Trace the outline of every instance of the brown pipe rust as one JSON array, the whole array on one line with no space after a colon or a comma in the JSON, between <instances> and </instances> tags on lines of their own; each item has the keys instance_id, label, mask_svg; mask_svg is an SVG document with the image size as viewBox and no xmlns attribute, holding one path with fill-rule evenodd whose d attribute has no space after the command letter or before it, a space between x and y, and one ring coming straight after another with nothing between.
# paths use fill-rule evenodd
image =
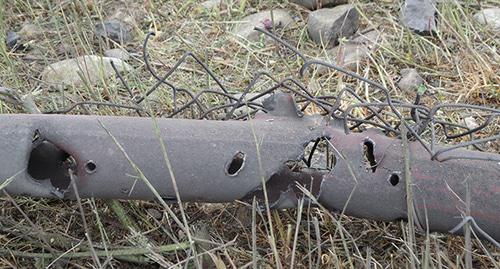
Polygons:
<instances>
[{"instance_id":1,"label":"brown pipe rust","mask_svg":"<svg viewBox=\"0 0 500 269\"><path fill-rule=\"evenodd\" d=\"M321 116L301 116L289 95L278 95L271 113L258 115L250 121L224 121L156 119L161 137L156 134L153 120L149 118L57 115L0 115L0 185L7 179L17 175L4 189L12 195L74 199L69 173L74 171L79 196L109 199L155 199L154 195L126 158L125 152L164 199L176 200L170 173L174 175L182 201L217 202L263 198L262 181L266 182L270 204L274 208L293 208L303 195L298 185L302 185L323 205L332 210L359 217L387 221L406 219L408 214L404 173L402 140L388 137L374 130L348 134ZM411 183L417 226L424 228L428 222L430 231L449 232L466 217L472 217L482 230L496 240L500 240L500 167L499 162L455 159L444 162L433 161L420 143L410 142ZM329 141L321 147L334 155L323 168L314 167L307 158L307 148L313 141ZM498 154L455 149L454 155L498 158ZM160 144L160 138L166 146L172 171L166 167ZM470 193L470 215L467 214L466 191Z\"/></svg>"}]
</instances>

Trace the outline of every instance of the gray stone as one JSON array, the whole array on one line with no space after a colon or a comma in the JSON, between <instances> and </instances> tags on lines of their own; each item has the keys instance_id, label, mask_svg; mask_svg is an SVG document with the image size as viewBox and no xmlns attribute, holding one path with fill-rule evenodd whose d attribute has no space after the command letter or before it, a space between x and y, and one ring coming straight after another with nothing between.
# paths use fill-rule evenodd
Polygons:
<instances>
[{"instance_id":1,"label":"gray stone","mask_svg":"<svg viewBox=\"0 0 500 269\"><path fill-rule=\"evenodd\" d=\"M131 27L124 24L117 20L108 20L110 21L101 22L95 25L96 30L95 31L97 36L110 38L112 40L118 43L122 44L130 42L133 39L131 31Z\"/></svg>"},{"instance_id":2,"label":"gray stone","mask_svg":"<svg viewBox=\"0 0 500 269\"><path fill-rule=\"evenodd\" d=\"M19 36L20 34L23 38L30 39L31 39L42 33L43 29L36 25L31 23L25 23L19 31Z\"/></svg>"},{"instance_id":3,"label":"gray stone","mask_svg":"<svg viewBox=\"0 0 500 269\"><path fill-rule=\"evenodd\" d=\"M125 61L129 59L130 58L130 54L125 50L120 48L116 48L114 49L109 49L104 52L104 56L108 57L113 58L119 59Z\"/></svg>"},{"instance_id":4,"label":"gray stone","mask_svg":"<svg viewBox=\"0 0 500 269\"><path fill-rule=\"evenodd\" d=\"M51 64L44 69L41 75L43 81L51 86L64 89L68 86L80 86L87 82L93 85L116 74L111 65L112 61L119 72L132 70L130 65L119 59L106 57L102 57L94 55L86 55L75 58L65 60Z\"/></svg>"},{"instance_id":5,"label":"gray stone","mask_svg":"<svg viewBox=\"0 0 500 269\"><path fill-rule=\"evenodd\" d=\"M259 41L260 33L254 30L255 26L256 27L267 29L273 28L287 28L293 25L295 21L287 11L278 9L279 10L264 11L250 15L242 19L241 18L241 23L237 24L233 31L234 34L243 38L250 41L255 42Z\"/></svg>"},{"instance_id":6,"label":"gray stone","mask_svg":"<svg viewBox=\"0 0 500 269\"><path fill-rule=\"evenodd\" d=\"M6 44L9 49L14 49L19 46L19 42L21 38L16 32L12 31L8 31L6 37Z\"/></svg>"},{"instance_id":7,"label":"gray stone","mask_svg":"<svg viewBox=\"0 0 500 269\"><path fill-rule=\"evenodd\" d=\"M489 9L484 9L478 12L474 15L474 17L479 23L487 25L494 29L495 31L500 32L500 8L487 8Z\"/></svg>"},{"instance_id":8,"label":"gray stone","mask_svg":"<svg viewBox=\"0 0 500 269\"><path fill-rule=\"evenodd\" d=\"M356 72L360 64L369 57L371 53L379 47L383 36L378 30L372 30L358 35L350 40L339 45L328 51L329 59L333 64ZM324 73L329 69L323 66L318 66L317 70L320 74Z\"/></svg>"},{"instance_id":9,"label":"gray stone","mask_svg":"<svg viewBox=\"0 0 500 269\"><path fill-rule=\"evenodd\" d=\"M342 37L349 37L355 33L359 25L359 15L356 9L351 5L343 5L332 8L319 9L310 13L308 21L307 28L309 35L314 42L328 46L332 46L338 44L338 39Z\"/></svg>"},{"instance_id":10,"label":"gray stone","mask_svg":"<svg viewBox=\"0 0 500 269\"><path fill-rule=\"evenodd\" d=\"M300 5L311 10L316 10L316 9L333 7L339 5L346 4L349 2L346 0L291 0L290 2Z\"/></svg>"},{"instance_id":11,"label":"gray stone","mask_svg":"<svg viewBox=\"0 0 500 269\"><path fill-rule=\"evenodd\" d=\"M200 5L203 9L210 10L217 8L220 6L222 1L220 0L207 0L209 1L202 2Z\"/></svg>"},{"instance_id":12,"label":"gray stone","mask_svg":"<svg viewBox=\"0 0 500 269\"><path fill-rule=\"evenodd\" d=\"M336 47L329 51L329 53L332 57L333 63L341 67L352 70L356 70L362 61L368 57L371 51L366 45L349 42L336 46Z\"/></svg>"},{"instance_id":13,"label":"gray stone","mask_svg":"<svg viewBox=\"0 0 500 269\"><path fill-rule=\"evenodd\" d=\"M153 208L148 208L150 209L147 209L148 214L155 219L160 220L163 218L163 213L158 210Z\"/></svg>"},{"instance_id":14,"label":"gray stone","mask_svg":"<svg viewBox=\"0 0 500 269\"><path fill-rule=\"evenodd\" d=\"M398 83L399 88L404 91L411 92L416 92L418 89L424 82L423 78L420 76L416 69L413 69L408 68L401 70L401 78Z\"/></svg>"},{"instance_id":15,"label":"gray stone","mask_svg":"<svg viewBox=\"0 0 500 269\"><path fill-rule=\"evenodd\" d=\"M16 90L5 87L0 86L0 101L10 103L16 105L18 105L22 103L21 97L18 91Z\"/></svg>"},{"instance_id":16,"label":"gray stone","mask_svg":"<svg viewBox=\"0 0 500 269\"><path fill-rule=\"evenodd\" d=\"M479 125L475 119L475 118L471 116L464 118L465 125L470 129L474 129L478 127L479 127Z\"/></svg>"},{"instance_id":17,"label":"gray stone","mask_svg":"<svg viewBox=\"0 0 500 269\"><path fill-rule=\"evenodd\" d=\"M401 10L401 14L402 20L405 26L414 31L420 34L424 35L428 35L436 31L436 0L406 0Z\"/></svg>"},{"instance_id":18,"label":"gray stone","mask_svg":"<svg viewBox=\"0 0 500 269\"><path fill-rule=\"evenodd\" d=\"M374 48L379 46L379 45L382 41L382 35L379 31L374 29L374 30L369 31L357 34L356 36L351 39L352 44L353 43L366 45Z\"/></svg>"},{"instance_id":19,"label":"gray stone","mask_svg":"<svg viewBox=\"0 0 500 269\"><path fill-rule=\"evenodd\" d=\"M46 58L42 49L38 48L34 48L24 55L23 59L30 61L41 60L46 60Z\"/></svg>"},{"instance_id":20,"label":"gray stone","mask_svg":"<svg viewBox=\"0 0 500 269\"><path fill-rule=\"evenodd\" d=\"M133 27L139 27L146 17L148 17L148 12L146 9L147 5L146 5L140 1L125 1L121 0L122 5L117 5L113 7L108 11L110 15L104 19L107 21L117 21L121 23L123 27L127 27L127 29L133 29Z\"/></svg>"}]
</instances>

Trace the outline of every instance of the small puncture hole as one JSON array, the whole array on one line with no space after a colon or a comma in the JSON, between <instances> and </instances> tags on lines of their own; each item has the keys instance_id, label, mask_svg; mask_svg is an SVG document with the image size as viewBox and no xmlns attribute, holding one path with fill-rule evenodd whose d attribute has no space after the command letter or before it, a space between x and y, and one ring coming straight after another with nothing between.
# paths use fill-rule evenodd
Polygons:
<instances>
[{"instance_id":1,"label":"small puncture hole","mask_svg":"<svg viewBox=\"0 0 500 269\"><path fill-rule=\"evenodd\" d=\"M97 165L91 160L89 160L85 165L85 171L89 174L91 174L95 172L97 168Z\"/></svg>"},{"instance_id":2,"label":"small puncture hole","mask_svg":"<svg viewBox=\"0 0 500 269\"><path fill-rule=\"evenodd\" d=\"M226 173L230 176L235 176L243 169L245 160L245 154L242 152L237 152L233 157L229 163L226 167Z\"/></svg>"},{"instance_id":3,"label":"small puncture hole","mask_svg":"<svg viewBox=\"0 0 500 269\"><path fill-rule=\"evenodd\" d=\"M395 173L391 174L391 175L389 179L389 183L390 182L392 186L395 186L399 184L400 178L398 174Z\"/></svg>"}]
</instances>

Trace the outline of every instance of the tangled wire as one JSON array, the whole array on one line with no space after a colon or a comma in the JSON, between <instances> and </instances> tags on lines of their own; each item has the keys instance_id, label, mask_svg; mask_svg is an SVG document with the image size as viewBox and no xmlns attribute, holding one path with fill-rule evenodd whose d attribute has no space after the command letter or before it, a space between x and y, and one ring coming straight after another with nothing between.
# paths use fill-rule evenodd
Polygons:
<instances>
[{"instance_id":1,"label":"tangled wire","mask_svg":"<svg viewBox=\"0 0 500 269\"><path fill-rule=\"evenodd\" d=\"M171 89L173 110L167 115L162 115L167 118L172 118L180 115L187 110L195 111L191 114L198 114L198 119L227 120L244 120L252 116L259 111L267 112L259 99L278 91L286 91L291 93L295 96L295 100L302 112L313 105L321 109L321 114L342 121L346 133L355 130L362 131L367 125L384 130L388 136L401 136L401 125L405 126L408 131L408 139L419 141L428 152L433 160L442 161L453 159L476 159L500 162L500 156L487 159L462 155L441 157L443 153L466 147L472 146L478 150L483 151L482 144L493 141L498 142L500 137L498 133L488 136L479 133L486 128L493 126L497 122L500 115L500 110L481 106L466 104L439 104L432 107L426 107L421 103L422 93L417 93L414 103L407 103L392 99L387 88L380 84L334 64L315 59L309 59L294 47L272 33L265 29L254 28L258 31L290 50L303 61L299 74L302 78L311 67L317 65L332 69L369 85L378 90L383 94L385 101L377 102L368 102L348 86L334 95L315 96L298 80L294 78L277 79L271 74L267 72L260 72L254 75L250 82L240 94L233 95L212 70L192 52L186 52L164 75L160 75L151 67L148 50L148 42L155 33L150 33L146 36L143 46L143 55L146 69L156 79L156 83L142 96L135 95L114 64L112 65L119 79L130 96L133 105L123 105L114 103L98 102L79 102L63 110L47 112L48 113L67 113L78 107L89 105L106 106L134 110L140 115L150 115L141 105L147 97L164 85ZM219 87L219 89L206 89L195 93L190 90L179 87L169 80L173 74L188 58L192 58ZM438 119L437 115L444 109L463 110L472 110L486 118L482 124L472 127ZM465 142L460 142L452 146L444 148L438 146L437 129L438 125L447 140L458 140L462 138L469 137ZM274 85L264 90L258 91L256 85L263 77L273 81ZM358 102L342 108L341 102L348 94L355 98ZM352 111L357 108L364 108L369 111L369 115L361 118L353 115ZM206 95L217 96L219 101L215 104L209 104L201 99ZM241 116L234 112L243 107L249 110ZM410 110L409 116L404 116L400 109ZM392 123L388 120L389 116L397 119ZM458 133L451 130L460 130Z\"/></svg>"}]
</instances>

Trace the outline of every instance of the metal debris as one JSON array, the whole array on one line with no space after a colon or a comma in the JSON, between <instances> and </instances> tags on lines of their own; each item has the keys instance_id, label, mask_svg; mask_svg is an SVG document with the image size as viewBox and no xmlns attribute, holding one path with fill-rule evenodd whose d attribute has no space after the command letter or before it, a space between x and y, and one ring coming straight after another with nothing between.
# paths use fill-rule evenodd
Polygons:
<instances>
[{"instance_id":1,"label":"metal debris","mask_svg":"<svg viewBox=\"0 0 500 269\"><path fill-rule=\"evenodd\" d=\"M500 154L481 152L481 145L499 140L498 131L490 136L475 137L498 120L500 110L464 104L442 104L429 108L420 104L420 94L414 104L407 104L392 99L384 86L329 63L308 59L292 47L265 30L257 29L294 51L304 60L301 75L312 65L323 65L363 81L383 92L387 98L381 103L368 103L348 87L334 96L318 96L311 93L296 79L275 80L269 73L259 73L241 95L233 96L219 79L193 53L187 53L165 76L159 76L149 65L146 40L144 51L146 66L159 83L144 96L134 96L127 84L120 78L131 95L132 105L89 102L76 104L60 112L67 113L80 106L105 105L134 110L140 115L146 114L140 105L161 83L171 87L174 103L173 110L166 118L65 115L0 115L0 183L16 174L4 190L13 195L75 199L74 189L69 186L71 178L75 178L79 196L112 199L156 199L148 184L152 185L164 200L177 202L171 175L175 175L181 201L218 202L258 199L262 202L265 188L271 208L295 208L302 197L317 202L331 210L359 217L387 221L405 219L413 213L417 227L442 232L458 232L464 220L470 220L477 234L494 242L500 240L500 215L497 208L500 203ZM220 86L220 90L205 90L196 94L176 86L167 79L187 57L193 57ZM483 116L486 120L473 129L446 121L436 116L444 109L467 109ZM403 149L399 125L405 125L408 131L412 179L404 178ZM276 85L249 98L245 97L262 77L274 79ZM448 140L460 138L461 142L447 148L438 144L438 128ZM412 180L413 208L407 209L405 180ZM211 106L201 101L202 95L218 95L224 103ZM343 109L340 100L347 95L353 96L360 102ZM365 108L370 114L364 118L356 118L351 111L357 108ZM172 170L166 166L160 140L165 144ZM306 115L305 111L313 105L323 111L315 115ZM174 119L184 113L206 120ZM235 115L235 111L243 106L250 109L246 115ZM271 96L263 102L252 102L265 95ZM314 160L323 160L324 165L312 165ZM387 121L386 114L390 114L398 120ZM464 203L466 194L470 194L470 204ZM464 149L473 145L477 150Z\"/></svg>"}]
</instances>

